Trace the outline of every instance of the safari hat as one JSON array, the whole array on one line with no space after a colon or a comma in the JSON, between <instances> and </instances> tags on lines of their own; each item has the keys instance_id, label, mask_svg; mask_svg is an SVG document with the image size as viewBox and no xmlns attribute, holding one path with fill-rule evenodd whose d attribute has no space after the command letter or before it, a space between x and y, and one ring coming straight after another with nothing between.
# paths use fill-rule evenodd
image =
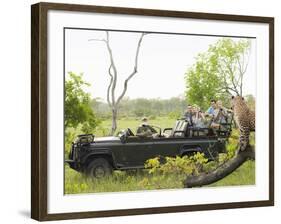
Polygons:
<instances>
[{"instance_id":1,"label":"safari hat","mask_svg":"<svg viewBox=\"0 0 281 224\"><path fill-rule=\"evenodd\" d=\"M145 122L149 120L148 119L147 117L143 117L141 121Z\"/></svg>"}]
</instances>

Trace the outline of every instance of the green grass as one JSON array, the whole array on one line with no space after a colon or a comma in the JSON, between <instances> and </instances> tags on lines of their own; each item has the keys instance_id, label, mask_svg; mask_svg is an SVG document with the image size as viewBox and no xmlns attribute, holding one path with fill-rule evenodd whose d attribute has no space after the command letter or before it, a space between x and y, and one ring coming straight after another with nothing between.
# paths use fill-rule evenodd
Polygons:
<instances>
[{"instance_id":1,"label":"green grass","mask_svg":"<svg viewBox=\"0 0 281 224\"><path fill-rule=\"evenodd\" d=\"M250 161L247 161L242 165L237 170L221 180L210 185L208 185L212 187L223 186L228 186L247 185L254 185L255 183L255 161L248 160Z\"/></svg>"},{"instance_id":2,"label":"green grass","mask_svg":"<svg viewBox=\"0 0 281 224\"><path fill-rule=\"evenodd\" d=\"M65 165L65 194L85 193L108 192L115 192L147 190L164 189L174 189L183 188L183 181L185 177L184 175L172 175L164 176L160 174L149 174L147 170L131 171L127 172L123 171L117 171L113 172L113 175L100 180L88 178L81 174L73 170L67 165ZM208 186L210 187L247 185L255 185L255 161L247 161L234 172L223 179ZM129 118L118 120L118 131L129 127L134 133L141 122L139 119ZM150 124L157 125L163 128L174 126L175 120L164 117L150 120ZM234 152L235 150L239 135L238 130L233 130L232 135L227 146L228 150ZM111 127L111 120L102 121L101 127L97 129L96 136L104 136L106 131L107 134ZM255 144L254 133L251 136L251 144ZM80 130L72 130L73 133L78 134Z\"/></svg>"},{"instance_id":3,"label":"green grass","mask_svg":"<svg viewBox=\"0 0 281 224\"><path fill-rule=\"evenodd\" d=\"M125 130L123 129L129 128L135 133L138 127L142 122L141 122L140 118L124 118L117 120L117 122L118 125L116 133L118 133L118 131ZM172 127L175 125L175 119L173 119L166 117L160 117L153 119L149 119L149 123L152 125L159 126L163 129L165 128ZM106 121L102 121L101 125L97 129L96 136L103 136L108 134L111 129L111 120L104 120Z\"/></svg>"},{"instance_id":4,"label":"green grass","mask_svg":"<svg viewBox=\"0 0 281 224\"><path fill-rule=\"evenodd\" d=\"M155 174L151 175L145 170L132 172L120 171L115 171L112 176L107 177L103 179L99 180L89 178L71 169L66 164L65 169L65 194L86 193L109 192L117 192L146 190L165 189L178 189L183 188L184 175L176 175L164 176ZM255 161L247 161L233 173L223 179L208 186L211 187L228 186L232 186L251 185L255 184Z\"/></svg>"},{"instance_id":5,"label":"green grass","mask_svg":"<svg viewBox=\"0 0 281 224\"><path fill-rule=\"evenodd\" d=\"M65 194L83 193L104 192L116 192L146 190L165 189L182 188L183 186L182 184L183 176L172 176L165 177L161 175L152 175L148 174L147 170L133 171L114 171L112 176L107 177L102 179L92 179L85 176L71 169L66 165L65 168Z\"/></svg>"}]
</instances>

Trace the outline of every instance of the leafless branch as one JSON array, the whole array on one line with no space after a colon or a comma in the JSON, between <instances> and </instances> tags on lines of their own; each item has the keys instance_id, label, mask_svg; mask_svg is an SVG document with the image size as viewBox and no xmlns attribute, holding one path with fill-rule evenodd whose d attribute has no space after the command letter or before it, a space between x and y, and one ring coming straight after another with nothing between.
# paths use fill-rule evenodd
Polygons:
<instances>
[{"instance_id":1,"label":"leafless branch","mask_svg":"<svg viewBox=\"0 0 281 224\"><path fill-rule=\"evenodd\" d=\"M247 51L242 53L241 55L236 58L238 66L239 74L238 82L240 86L240 95L242 95L243 85L243 78L245 73L246 73L248 66L251 52L249 48ZM245 57L247 54L247 58L245 61ZM242 59L241 58L242 56ZM242 61L242 64L241 62Z\"/></svg>"},{"instance_id":2,"label":"leafless branch","mask_svg":"<svg viewBox=\"0 0 281 224\"><path fill-rule=\"evenodd\" d=\"M107 102L108 102L110 106L115 105L115 91L117 80L117 71L113 57L112 49L111 49L109 41L109 33L110 32L106 31L106 39L97 39L95 38L87 40L90 41L97 41L104 42L106 45L110 58L110 66L108 71L110 78L110 83L107 89ZM110 94L108 93L111 93L111 101L109 96ZM111 73L111 69L113 70L113 74Z\"/></svg>"},{"instance_id":3,"label":"leafless branch","mask_svg":"<svg viewBox=\"0 0 281 224\"><path fill-rule=\"evenodd\" d=\"M108 70L108 73L110 77L110 81L107 89L107 101L110 107L111 105L112 107L112 103L110 99L110 92L113 81L113 76L111 72L112 65L111 64Z\"/></svg>"},{"instance_id":4,"label":"leafless branch","mask_svg":"<svg viewBox=\"0 0 281 224\"><path fill-rule=\"evenodd\" d=\"M104 39L90 39L87 41L97 41L106 42L106 40Z\"/></svg>"},{"instance_id":5,"label":"leafless branch","mask_svg":"<svg viewBox=\"0 0 281 224\"><path fill-rule=\"evenodd\" d=\"M135 64L132 72L127 78L124 82L123 90L122 92L118 98L116 102L117 106L119 104L121 100L124 96L127 90L127 86L130 79L137 73L138 65L138 58L141 45L144 35L146 35L146 33L142 33L138 42L137 48L136 51L135 60Z\"/></svg>"},{"instance_id":6,"label":"leafless branch","mask_svg":"<svg viewBox=\"0 0 281 224\"><path fill-rule=\"evenodd\" d=\"M225 86L220 88L219 87L218 91L225 91L230 94L233 95L234 92L236 95L240 95L239 94L238 90L227 86Z\"/></svg>"},{"instance_id":7,"label":"leafless branch","mask_svg":"<svg viewBox=\"0 0 281 224\"><path fill-rule=\"evenodd\" d=\"M229 73L229 76L231 84L233 87L234 90L235 88L235 92L238 93L239 96L239 92L237 88L237 85L239 85L237 82L236 78L235 80L235 74L234 67L233 69L230 65L230 63L228 63L223 57L222 61L224 62L227 69Z\"/></svg>"},{"instance_id":8,"label":"leafless branch","mask_svg":"<svg viewBox=\"0 0 281 224\"><path fill-rule=\"evenodd\" d=\"M109 67L111 67L113 71L113 75L111 76L113 76L111 89L111 99L112 105L115 105L115 90L117 82L117 71L114 60L112 50L110 46L109 37L109 33L110 32L106 31L106 46L109 53L111 66Z\"/></svg>"}]
</instances>

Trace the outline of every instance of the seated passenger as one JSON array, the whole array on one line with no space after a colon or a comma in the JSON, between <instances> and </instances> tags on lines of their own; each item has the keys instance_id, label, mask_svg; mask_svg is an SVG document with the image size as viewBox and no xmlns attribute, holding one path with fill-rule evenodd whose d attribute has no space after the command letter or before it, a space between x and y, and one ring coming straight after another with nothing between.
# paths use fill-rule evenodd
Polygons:
<instances>
[{"instance_id":1,"label":"seated passenger","mask_svg":"<svg viewBox=\"0 0 281 224\"><path fill-rule=\"evenodd\" d=\"M157 135L157 132L153 127L148 124L148 120L145 116L143 119L142 117L142 123L137 129L136 134L137 136L148 137L153 137L156 133Z\"/></svg>"},{"instance_id":2,"label":"seated passenger","mask_svg":"<svg viewBox=\"0 0 281 224\"><path fill-rule=\"evenodd\" d=\"M215 115L216 105L216 100L212 99L211 101L211 105L206 112L206 115L213 116Z\"/></svg>"},{"instance_id":3,"label":"seated passenger","mask_svg":"<svg viewBox=\"0 0 281 224\"><path fill-rule=\"evenodd\" d=\"M228 112L229 110L227 108L223 107L222 101L218 100L220 101L217 101L217 106L214 112L213 122L211 123L211 127L217 129L221 127L221 124L223 124L227 123L228 116Z\"/></svg>"},{"instance_id":4,"label":"seated passenger","mask_svg":"<svg viewBox=\"0 0 281 224\"><path fill-rule=\"evenodd\" d=\"M206 128L206 122L204 113L201 111L199 107L196 107L195 114L194 123L194 127L197 128Z\"/></svg>"},{"instance_id":5,"label":"seated passenger","mask_svg":"<svg viewBox=\"0 0 281 224\"><path fill-rule=\"evenodd\" d=\"M188 121L189 125L189 126L193 126L194 113L193 110L192 106L189 104L187 107L187 109L184 115L184 118Z\"/></svg>"}]
</instances>

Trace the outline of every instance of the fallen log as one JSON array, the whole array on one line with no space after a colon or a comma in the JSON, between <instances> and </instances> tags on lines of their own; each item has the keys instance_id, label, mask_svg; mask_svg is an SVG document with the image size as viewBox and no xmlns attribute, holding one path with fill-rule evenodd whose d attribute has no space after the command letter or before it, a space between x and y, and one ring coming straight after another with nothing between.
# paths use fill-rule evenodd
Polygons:
<instances>
[{"instance_id":1,"label":"fallen log","mask_svg":"<svg viewBox=\"0 0 281 224\"><path fill-rule=\"evenodd\" d=\"M255 159L255 152L254 147L250 146L248 146L245 151L241 151L234 156L236 157L234 157L223 164L214 170L209 173L199 174L201 175L195 176L189 176L185 179L184 183L184 187L187 188L196 187L206 185L208 185L222 179L230 174L238 168L246 161L249 159Z\"/></svg>"}]
</instances>

